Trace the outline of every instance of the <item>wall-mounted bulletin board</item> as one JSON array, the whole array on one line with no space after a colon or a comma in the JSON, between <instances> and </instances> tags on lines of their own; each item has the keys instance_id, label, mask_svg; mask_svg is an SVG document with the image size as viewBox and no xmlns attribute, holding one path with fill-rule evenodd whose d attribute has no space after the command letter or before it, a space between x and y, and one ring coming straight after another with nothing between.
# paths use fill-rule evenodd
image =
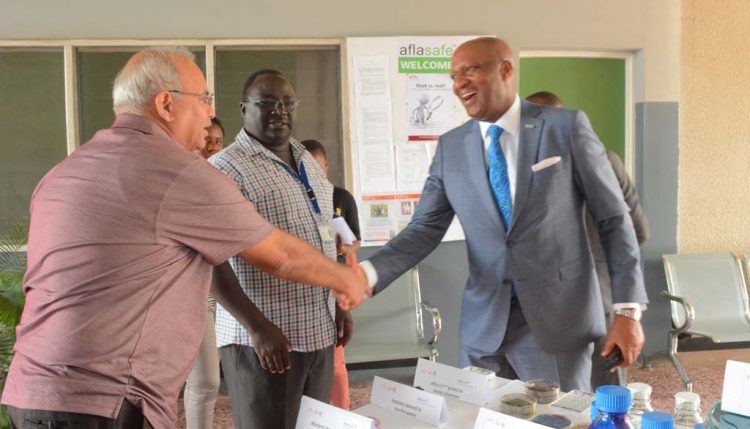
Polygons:
<instances>
[{"instance_id":1,"label":"wall-mounted bulletin board","mask_svg":"<svg viewBox=\"0 0 750 429\"><path fill-rule=\"evenodd\" d=\"M363 246L381 245L392 238L408 224L417 207L420 196L440 135L469 119L452 92L452 83L449 76L451 57L457 46L474 36L452 36L448 37L409 37L347 38L348 91L350 103L350 131L353 193L358 203ZM443 241L464 240L459 221L455 218Z\"/></svg>"}]
</instances>

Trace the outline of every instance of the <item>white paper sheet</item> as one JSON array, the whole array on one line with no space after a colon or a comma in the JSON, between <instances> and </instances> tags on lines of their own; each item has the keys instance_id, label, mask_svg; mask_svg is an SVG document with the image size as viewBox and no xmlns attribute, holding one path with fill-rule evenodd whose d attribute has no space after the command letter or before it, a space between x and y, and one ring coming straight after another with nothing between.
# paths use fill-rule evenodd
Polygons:
<instances>
[{"instance_id":1,"label":"white paper sheet","mask_svg":"<svg viewBox=\"0 0 750 429\"><path fill-rule=\"evenodd\" d=\"M330 220L331 226L335 233L340 239L343 244L347 245L351 245L357 240L356 237L343 217L338 217Z\"/></svg>"},{"instance_id":2,"label":"white paper sheet","mask_svg":"<svg viewBox=\"0 0 750 429\"><path fill-rule=\"evenodd\" d=\"M428 175L430 162L431 160L429 150L427 145L423 143L396 144L397 191L402 193L409 192L421 192Z\"/></svg>"},{"instance_id":3,"label":"white paper sheet","mask_svg":"<svg viewBox=\"0 0 750 429\"><path fill-rule=\"evenodd\" d=\"M390 101L388 70L388 57L383 55L377 56L358 56L354 58L356 106L357 114L357 132L359 145L363 146L376 145L389 145L393 143L392 120Z\"/></svg>"},{"instance_id":4,"label":"white paper sheet","mask_svg":"<svg viewBox=\"0 0 750 429\"><path fill-rule=\"evenodd\" d=\"M303 395L298 416L295 427L297 429L319 428L326 429L374 429L375 425L372 419L338 408Z\"/></svg>"}]
</instances>

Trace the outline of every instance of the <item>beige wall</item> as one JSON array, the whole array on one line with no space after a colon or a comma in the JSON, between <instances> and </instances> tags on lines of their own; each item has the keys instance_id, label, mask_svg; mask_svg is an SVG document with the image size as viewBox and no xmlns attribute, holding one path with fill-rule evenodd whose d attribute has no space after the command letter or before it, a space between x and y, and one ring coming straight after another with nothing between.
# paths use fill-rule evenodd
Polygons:
<instances>
[{"instance_id":1,"label":"beige wall","mask_svg":"<svg viewBox=\"0 0 750 429\"><path fill-rule=\"evenodd\" d=\"M750 39L750 2L743 0L684 0L682 4L682 26L679 184L678 197L678 244L680 252L698 252L723 250L750 251L750 127L750 55L747 50Z\"/></svg>"},{"instance_id":2,"label":"beige wall","mask_svg":"<svg viewBox=\"0 0 750 429\"><path fill-rule=\"evenodd\" d=\"M56 39L229 38L307 38L430 35L493 34L504 37L518 50L598 50L635 52L637 73L635 101L678 101L679 61L676 55L679 38L679 0L473 0L469 3L452 0L417 1L413 0L329 0L321 1L299 0L224 0L212 2L203 0L132 0L121 2L94 0L0 0L0 40Z\"/></svg>"}]
</instances>

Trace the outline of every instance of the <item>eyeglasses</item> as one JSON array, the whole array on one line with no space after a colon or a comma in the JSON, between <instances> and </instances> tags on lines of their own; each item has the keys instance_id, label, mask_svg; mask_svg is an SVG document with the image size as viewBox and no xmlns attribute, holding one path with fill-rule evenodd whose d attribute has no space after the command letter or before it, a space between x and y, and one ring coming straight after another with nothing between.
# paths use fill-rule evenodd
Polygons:
<instances>
[{"instance_id":1,"label":"eyeglasses","mask_svg":"<svg viewBox=\"0 0 750 429\"><path fill-rule=\"evenodd\" d=\"M451 80L455 81L457 79L465 77L471 78L476 76L479 72L482 69L489 65L493 65L499 63L501 63L512 60L508 58L502 58L496 61L492 61L478 64L468 65L462 67L457 71L451 73L450 76Z\"/></svg>"},{"instance_id":2,"label":"eyeglasses","mask_svg":"<svg viewBox=\"0 0 750 429\"><path fill-rule=\"evenodd\" d=\"M213 93L207 92L201 94L197 93L184 92L179 90L167 90L167 92L180 94L185 95L195 96L201 98L202 101L209 106L211 106L215 97Z\"/></svg>"},{"instance_id":3,"label":"eyeglasses","mask_svg":"<svg viewBox=\"0 0 750 429\"><path fill-rule=\"evenodd\" d=\"M255 98L249 97L243 100L244 103L251 102L261 109L269 111L272 110L276 110L282 107L288 112L293 112L299 104L299 99L292 99L278 100Z\"/></svg>"}]
</instances>

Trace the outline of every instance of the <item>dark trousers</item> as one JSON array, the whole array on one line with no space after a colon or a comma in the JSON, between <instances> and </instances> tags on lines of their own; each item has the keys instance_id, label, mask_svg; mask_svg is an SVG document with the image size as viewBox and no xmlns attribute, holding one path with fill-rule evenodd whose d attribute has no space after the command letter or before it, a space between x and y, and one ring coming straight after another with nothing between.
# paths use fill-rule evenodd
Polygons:
<instances>
[{"instance_id":1,"label":"dark trousers","mask_svg":"<svg viewBox=\"0 0 750 429\"><path fill-rule=\"evenodd\" d=\"M152 428L139 409L124 399L117 419L112 419L100 416L66 412L15 408L11 406L7 406L13 429L20 429L100 429L152 429Z\"/></svg>"},{"instance_id":2,"label":"dark trousers","mask_svg":"<svg viewBox=\"0 0 750 429\"><path fill-rule=\"evenodd\" d=\"M233 420L235 429L294 429L301 401L303 395L328 403L330 399L333 376L333 346L312 352L290 352L291 370L283 374L273 374L263 369L253 348L234 344L218 348L232 409Z\"/></svg>"}]
</instances>

